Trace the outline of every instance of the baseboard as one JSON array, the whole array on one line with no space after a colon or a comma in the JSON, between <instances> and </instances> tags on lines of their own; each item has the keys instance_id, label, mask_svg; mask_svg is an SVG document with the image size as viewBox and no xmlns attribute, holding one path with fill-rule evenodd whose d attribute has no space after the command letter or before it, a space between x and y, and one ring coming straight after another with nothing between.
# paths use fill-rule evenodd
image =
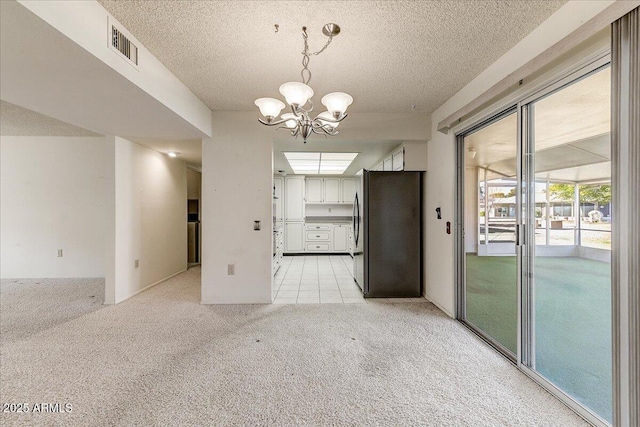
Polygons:
<instances>
[{"instance_id":1,"label":"baseboard","mask_svg":"<svg viewBox=\"0 0 640 427\"><path fill-rule=\"evenodd\" d=\"M243 301L245 302L239 301L209 301L201 300L200 304L203 305L261 305L272 304L272 301L265 302L263 301Z\"/></svg>"},{"instance_id":2,"label":"baseboard","mask_svg":"<svg viewBox=\"0 0 640 427\"><path fill-rule=\"evenodd\" d=\"M425 293L423 295L426 299L437 307L442 311L448 316L454 319L456 318L455 316L442 306L438 303L436 302Z\"/></svg>"},{"instance_id":3,"label":"baseboard","mask_svg":"<svg viewBox=\"0 0 640 427\"><path fill-rule=\"evenodd\" d=\"M153 287L182 273L186 271L187 271L187 269L183 269L162 279L147 286L141 289L122 299L118 300L115 304L118 304L131 298L142 292L143 292Z\"/></svg>"}]
</instances>

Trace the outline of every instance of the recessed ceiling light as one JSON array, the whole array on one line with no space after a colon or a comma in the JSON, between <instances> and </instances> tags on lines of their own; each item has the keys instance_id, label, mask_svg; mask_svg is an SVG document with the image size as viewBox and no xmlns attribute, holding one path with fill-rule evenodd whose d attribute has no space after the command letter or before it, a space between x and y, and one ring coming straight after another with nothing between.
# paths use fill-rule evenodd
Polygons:
<instances>
[{"instance_id":1,"label":"recessed ceiling light","mask_svg":"<svg viewBox=\"0 0 640 427\"><path fill-rule=\"evenodd\" d=\"M306 152L283 152L293 170L297 174L314 175L318 174L335 175L342 175L359 153L328 153Z\"/></svg>"},{"instance_id":2,"label":"recessed ceiling light","mask_svg":"<svg viewBox=\"0 0 640 427\"><path fill-rule=\"evenodd\" d=\"M168 152L168 154L167 152L168 156L173 158L177 157L178 153L174 152Z\"/></svg>"}]
</instances>

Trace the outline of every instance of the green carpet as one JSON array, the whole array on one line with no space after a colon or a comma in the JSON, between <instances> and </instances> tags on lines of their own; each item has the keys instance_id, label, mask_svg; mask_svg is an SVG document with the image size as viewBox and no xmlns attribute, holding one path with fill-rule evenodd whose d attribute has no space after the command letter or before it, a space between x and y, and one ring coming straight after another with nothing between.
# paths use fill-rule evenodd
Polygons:
<instances>
[{"instance_id":1,"label":"green carpet","mask_svg":"<svg viewBox=\"0 0 640 427\"><path fill-rule=\"evenodd\" d=\"M591 260L569 257L535 257L535 356L536 370L563 390L610 422L612 418L612 400L610 264ZM516 257L480 257L468 253L467 258L467 320L512 351L516 353L517 318Z\"/></svg>"}]
</instances>

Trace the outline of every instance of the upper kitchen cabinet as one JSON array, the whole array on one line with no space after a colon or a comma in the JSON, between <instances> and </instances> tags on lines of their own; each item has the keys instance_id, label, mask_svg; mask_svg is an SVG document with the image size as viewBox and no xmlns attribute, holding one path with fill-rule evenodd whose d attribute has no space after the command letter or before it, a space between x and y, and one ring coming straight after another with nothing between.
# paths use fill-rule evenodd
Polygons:
<instances>
[{"instance_id":1,"label":"upper kitchen cabinet","mask_svg":"<svg viewBox=\"0 0 640 427\"><path fill-rule=\"evenodd\" d=\"M342 203L341 192L341 178L325 178L324 180L323 203Z\"/></svg>"},{"instance_id":2,"label":"upper kitchen cabinet","mask_svg":"<svg viewBox=\"0 0 640 427\"><path fill-rule=\"evenodd\" d=\"M323 178L306 178L306 203L323 203Z\"/></svg>"},{"instance_id":3,"label":"upper kitchen cabinet","mask_svg":"<svg viewBox=\"0 0 640 427\"><path fill-rule=\"evenodd\" d=\"M342 178L341 181L341 191L342 203L353 203L355 198L356 186L355 179L351 178Z\"/></svg>"},{"instance_id":4,"label":"upper kitchen cabinet","mask_svg":"<svg viewBox=\"0 0 640 427\"><path fill-rule=\"evenodd\" d=\"M276 221L283 221L284 219L283 211L284 191L283 192L284 186L284 179L281 177L274 177L274 197L276 197L275 202L276 211L275 212Z\"/></svg>"},{"instance_id":5,"label":"upper kitchen cabinet","mask_svg":"<svg viewBox=\"0 0 640 427\"><path fill-rule=\"evenodd\" d=\"M284 204L285 208L285 221L304 221L305 215L305 183L304 176L289 176L285 178L285 200Z\"/></svg>"},{"instance_id":6,"label":"upper kitchen cabinet","mask_svg":"<svg viewBox=\"0 0 640 427\"><path fill-rule=\"evenodd\" d=\"M404 147L401 148L393 153L392 154L392 170L395 171L400 171L404 170Z\"/></svg>"},{"instance_id":7,"label":"upper kitchen cabinet","mask_svg":"<svg viewBox=\"0 0 640 427\"><path fill-rule=\"evenodd\" d=\"M392 157L390 154L388 157L384 159L383 164L383 171L390 171L394 170L393 167Z\"/></svg>"},{"instance_id":8,"label":"upper kitchen cabinet","mask_svg":"<svg viewBox=\"0 0 640 427\"><path fill-rule=\"evenodd\" d=\"M355 181L351 178L306 178L306 203L313 204L333 204L352 203L355 196Z\"/></svg>"}]
</instances>

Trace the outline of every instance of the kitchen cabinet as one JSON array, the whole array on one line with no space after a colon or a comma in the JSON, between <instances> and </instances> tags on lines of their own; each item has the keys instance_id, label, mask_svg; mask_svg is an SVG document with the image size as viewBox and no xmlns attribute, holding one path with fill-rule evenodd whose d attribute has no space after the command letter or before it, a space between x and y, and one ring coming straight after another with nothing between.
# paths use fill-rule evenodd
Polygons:
<instances>
[{"instance_id":1,"label":"kitchen cabinet","mask_svg":"<svg viewBox=\"0 0 640 427\"><path fill-rule=\"evenodd\" d=\"M290 253L303 252L305 249L305 237L304 222L285 222L285 252Z\"/></svg>"},{"instance_id":2,"label":"kitchen cabinet","mask_svg":"<svg viewBox=\"0 0 640 427\"><path fill-rule=\"evenodd\" d=\"M306 239L305 246L306 252L330 252L331 248L331 242L332 224L328 223L309 223L305 225L306 233Z\"/></svg>"},{"instance_id":3,"label":"kitchen cabinet","mask_svg":"<svg viewBox=\"0 0 640 427\"><path fill-rule=\"evenodd\" d=\"M348 252L348 246L349 230L348 232L349 226L347 225L341 225L333 224L332 245L332 251L337 252Z\"/></svg>"},{"instance_id":4,"label":"kitchen cabinet","mask_svg":"<svg viewBox=\"0 0 640 427\"><path fill-rule=\"evenodd\" d=\"M403 147L392 154L392 170L395 171L400 171L404 170L404 147Z\"/></svg>"},{"instance_id":5,"label":"kitchen cabinet","mask_svg":"<svg viewBox=\"0 0 640 427\"><path fill-rule=\"evenodd\" d=\"M349 231L350 227L348 224L322 223L307 223L305 226L305 252L322 252L326 253L330 252L349 253Z\"/></svg>"},{"instance_id":6,"label":"kitchen cabinet","mask_svg":"<svg viewBox=\"0 0 640 427\"><path fill-rule=\"evenodd\" d=\"M355 179L351 178L342 178L341 181L341 193L342 203L353 203L355 197L356 187L356 183Z\"/></svg>"},{"instance_id":7,"label":"kitchen cabinet","mask_svg":"<svg viewBox=\"0 0 640 427\"><path fill-rule=\"evenodd\" d=\"M355 182L350 178L345 185L345 179L339 178L306 178L306 203L313 204L329 204L352 203L355 192ZM344 190L346 184L347 198L344 198Z\"/></svg>"},{"instance_id":8,"label":"kitchen cabinet","mask_svg":"<svg viewBox=\"0 0 640 427\"><path fill-rule=\"evenodd\" d=\"M274 276L282 264L284 248L284 231L281 225L278 225L274 231L274 250L272 268L272 272Z\"/></svg>"},{"instance_id":9,"label":"kitchen cabinet","mask_svg":"<svg viewBox=\"0 0 640 427\"><path fill-rule=\"evenodd\" d=\"M274 177L274 196L278 198L275 201L276 210L275 213L276 221L283 221L284 217L283 215L284 187L284 179L281 177Z\"/></svg>"},{"instance_id":10,"label":"kitchen cabinet","mask_svg":"<svg viewBox=\"0 0 640 427\"><path fill-rule=\"evenodd\" d=\"M328 252L330 251L330 247L329 243L325 242L308 242L306 247L306 251L309 252Z\"/></svg>"},{"instance_id":11,"label":"kitchen cabinet","mask_svg":"<svg viewBox=\"0 0 640 427\"><path fill-rule=\"evenodd\" d=\"M315 231L329 231L331 228L331 224L310 223L306 224L306 230Z\"/></svg>"},{"instance_id":12,"label":"kitchen cabinet","mask_svg":"<svg viewBox=\"0 0 640 427\"><path fill-rule=\"evenodd\" d=\"M327 231L310 231L312 232L307 231L306 234L306 239L308 242L311 241L330 241L330 233Z\"/></svg>"},{"instance_id":13,"label":"kitchen cabinet","mask_svg":"<svg viewBox=\"0 0 640 427\"><path fill-rule=\"evenodd\" d=\"M393 170L393 166L392 157L391 155L384 159L383 164L383 171L391 171Z\"/></svg>"},{"instance_id":14,"label":"kitchen cabinet","mask_svg":"<svg viewBox=\"0 0 640 427\"><path fill-rule=\"evenodd\" d=\"M325 203L341 203L341 182L340 178L325 178L323 182L324 187L323 196L324 194L323 201Z\"/></svg>"},{"instance_id":15,"label":"kitchen cabinet","mask_svg":"<svg viewBox=\"0 0 640 427\"><path fill-rule=\"evenodd\" d=\"M323 203L323 178L306 178L306 203Z\"/></svg>"},{"instance_id":16,"label":"kitchen cabinet","mask_svg":"<svg viewBox=\"0 0 640 427\"><path fill-rule=\"evenodd\" d=\"M304 221L305 215L305 183L304 176L293 176L291 177L285 177L285 195L284 202L285 210L284 208L285 221Z\"/></svg>"}]
</instances>

